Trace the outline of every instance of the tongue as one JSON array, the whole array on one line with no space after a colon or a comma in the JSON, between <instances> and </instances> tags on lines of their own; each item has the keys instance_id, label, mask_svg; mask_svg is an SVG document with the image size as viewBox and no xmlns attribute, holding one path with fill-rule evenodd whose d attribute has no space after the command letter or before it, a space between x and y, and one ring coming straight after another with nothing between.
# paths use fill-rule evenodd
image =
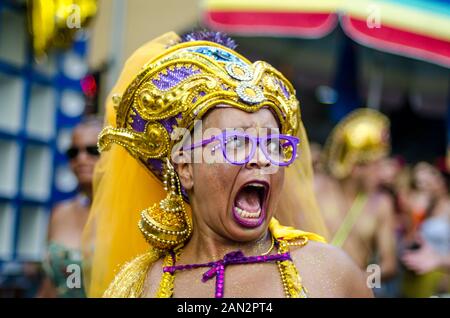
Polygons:
<instances>
[{"instance_id":1,"label":"tongue","mask_svg":"<svg viewBox=\"0 0 450 318\"><path fill-rule=\"evenodd\" d=\"M247 211L248 212L252 212L257 213L261 207L260 200L260 198L257 190L256 189L248 188L244 188L237 194L235 202L235 205L240 208Z\"/></svg>"}]
</instances>

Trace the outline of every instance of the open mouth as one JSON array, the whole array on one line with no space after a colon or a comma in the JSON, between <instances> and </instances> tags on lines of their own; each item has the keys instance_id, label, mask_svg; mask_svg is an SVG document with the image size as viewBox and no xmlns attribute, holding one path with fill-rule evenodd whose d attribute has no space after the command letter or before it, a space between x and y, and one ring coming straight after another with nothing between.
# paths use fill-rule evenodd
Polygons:
<instances>
[{"instance_id":1,"label":"open mouth","mask_svg":"<svg viewBox=\"0 0 450 318\"><path fill-rule=\"evenodd\" d=\"M262 224L265 218L266 212L265 210L267 198L269 191L269 187L268 183L260 181L251 181L242 186L236 195L233 208L233 215L236 222L241 225L247 228L255 228Z\"/></svg>"}]
</instances>

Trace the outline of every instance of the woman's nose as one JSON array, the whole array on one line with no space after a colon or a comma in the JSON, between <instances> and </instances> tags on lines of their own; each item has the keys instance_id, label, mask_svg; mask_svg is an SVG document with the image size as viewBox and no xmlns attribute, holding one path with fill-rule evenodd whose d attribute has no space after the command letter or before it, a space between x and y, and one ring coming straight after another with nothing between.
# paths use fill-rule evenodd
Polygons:
<instances>
[{"instance_id":1,"label":"woman's nose","mask_svg":"<svg viewBox=\"0 0 450 318\"><path fill-rule=\"evenodd\" d=\"M256 150L254 156L250 158L249 162L246 164L247 168L260 168L258 169L268 168L271 164L271 162L267 159L265 155L258 145Z\"/></svg>"}]
</instances>

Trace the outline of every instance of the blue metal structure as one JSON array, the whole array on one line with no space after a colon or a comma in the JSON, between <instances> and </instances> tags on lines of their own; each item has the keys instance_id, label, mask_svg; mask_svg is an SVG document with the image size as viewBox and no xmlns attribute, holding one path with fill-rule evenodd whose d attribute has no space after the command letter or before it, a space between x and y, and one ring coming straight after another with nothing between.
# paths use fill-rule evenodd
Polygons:
<instances>
[{"instance_id":1,"label":"blue metal structure","mask_svg":"<svg viewBox=\"0 0 450 318\"><path fill-rule=\"evenodd\" d=\"M76 183L68 167L64 152L70 141L71 131L81 118L84 107L84 96L81 88L80 81L87 71L86 57L87 49L87 38L81 33L70 50L51 53L44 64L36 64L31 47L30 37L27 31L27 8L24 2L0 1L0 265L11 262L40 261L45 250L46 232L49 216L53 205L57 202L73 196L76 189Z\"/></svg>"}]
</instances>

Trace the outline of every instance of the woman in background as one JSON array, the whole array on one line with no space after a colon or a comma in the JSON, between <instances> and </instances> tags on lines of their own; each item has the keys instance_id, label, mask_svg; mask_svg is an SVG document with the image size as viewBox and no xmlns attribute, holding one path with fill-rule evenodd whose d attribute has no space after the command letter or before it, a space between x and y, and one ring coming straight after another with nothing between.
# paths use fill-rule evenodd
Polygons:
<instances>
[{"instance_id":1,"label":"woman in background","mask_svg":"<svg viewBox=\"0 0 450 318\"><path fill-rule=\"evenodd\" d=\"M405 272L403 288L404 297L429 297L439 293L448 292L448 281L446 284L446 277L434 267L421 264L419 260L421 259L420 255L433 254L427 252L431 251L443 257L450 254L450 199L448 193L448 183L445 172L442 172L432 165L421 161L414 169L414 185L416 190L411 193L410 202L413 213L421 208L424 212L416 218L416 229L412 235L413 239L404 252L402 258L405 265L409 270Z\"/></svg>"},{"instance_id":2,"label":"woman in background","mask_svg":"<svg viewBox=\"0 0 450 318\"><path fill-rule=\"evenodd\" d=\"M71 146L66 153L69 160L70 166L78 181L78 193L75 198L63 202L55 206L52 212L48 230L48 239L47 256L43 265L46 276L38 293L37 297L44 297L81 298L86 296L82 285L81 272L81 256L80 249L82 232L88 217L92 196L92 181L94 168L99 156L97 148L97 138L102 126L102 122L94 118L87 118L74 128Z\"/></svg>"},{"instance_id":3,"label":"woman in background","mask_svg":"<svg viewBox=\"0 0 450 318\"><path fill-rule=\"evenodd\" d=\"M425 162L419 162L414 167L412 171L411 189L408 196L408 205L412 220L412 224L408 234L410 241L414 240L414 235L418 230L425 219L427 214L428 215L433 204L432 201L433 192L431 183L434 182L433 177L433 169L431 165Z\"/></svg>"}]
</instances>

